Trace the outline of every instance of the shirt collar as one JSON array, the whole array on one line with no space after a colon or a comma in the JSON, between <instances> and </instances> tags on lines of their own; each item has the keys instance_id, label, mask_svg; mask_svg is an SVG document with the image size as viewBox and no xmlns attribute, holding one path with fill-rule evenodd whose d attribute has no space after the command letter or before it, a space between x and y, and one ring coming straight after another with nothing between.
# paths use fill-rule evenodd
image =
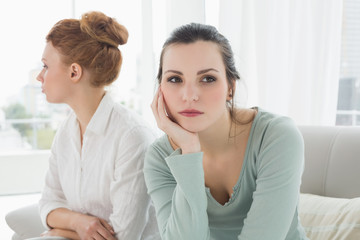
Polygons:
<instances>
[{"instance_id":1,"label":"shirt collar","mask_svg":"<svg viewBox=\"0 0 360 240\"><path fill-rule=\"evenodd\" d=\"M105 93L97 109L91 119L87 127L86 131L90 131L95 133L99 135L105 132L105 128L107 127L110 117L110 115L114 106L114 102L111 97L109 93Z\"/></svg>"}]
</instances>

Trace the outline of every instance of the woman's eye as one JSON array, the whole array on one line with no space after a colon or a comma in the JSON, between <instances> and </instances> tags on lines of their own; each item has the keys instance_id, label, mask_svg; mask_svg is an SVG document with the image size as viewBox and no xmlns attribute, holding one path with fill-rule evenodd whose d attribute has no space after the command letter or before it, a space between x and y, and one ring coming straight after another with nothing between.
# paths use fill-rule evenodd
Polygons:
<instances>
[{"instance_id":1,"label":"woman's eye","mask_svg":"<svg viewBox=\"0 0 360 240\"><path fill-rule=\"evenodd\" d=\"M217 80L213 77L209 76L202 78L201 82L207 83L211 83L216 81Z\"/></svg>"},{"instance_id":2,"label":"woman's eye","mask_svg":"<svg viewBox=\"0 0 360 240\"><path fill-rule=\"evenodd\" d=\"M48 66L44 64L43 67L45 69L49 68L48 67Z\"/></svg>"},{"instance_id":3,"label":"woman's eye","mask_svg":"<svg viewBox=\"0 0 360 240\"><path fill-rule=\"evenodd\" d=\"M168 82L177 83L181 82L181 79L178 77L171 77L167 79Z\"/></svg>"}]
</instances>

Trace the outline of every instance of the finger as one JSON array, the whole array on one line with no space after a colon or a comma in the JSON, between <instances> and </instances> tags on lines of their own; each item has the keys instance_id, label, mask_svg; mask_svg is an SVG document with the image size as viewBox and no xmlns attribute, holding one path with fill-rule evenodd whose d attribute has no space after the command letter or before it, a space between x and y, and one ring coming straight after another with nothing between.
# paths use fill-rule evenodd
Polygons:
<instances>
[{"instance_id":1,"label":"finger","mask_svg":"<svg viewBox=\"0 0 360 240\"><path fill-rule=\"evenodd\" d=\"M115 234L113 227L105 220L104 219L100 219L101 224L112 234Z\"/></svg>"},{"instance_id":2,"label":"finger","mask_svg":"<svg viewBox=\"0 0 360 240\"><path fill-rule=\"evenodd\" d=\"M165 113L165 109L164 100L162 92L159 92L159 96L157 104L157 111L160 119L162 120L167 119L167 115Z\"/></svg>"},{"instance_id":3,"label":"finger","mask_svg":"<svg viewBox=\"0 0 360 240\"><path fill-rule=\"evenodd\" d=\"M168 111L167 113L166 105L164 97L164 96L161 91L159 94L158 107L158 113L160 121L162 122L164 126L174 126L179 124L175 124L175 122L170 116Z\"/></svg>"},{"instance_id":4,"label":"finger","mask_svg":"<svg viewBox=\"0 0 360 240\"><path fill-rule=\"evenodd\" d=\"M151 104L151 107L152 109L157 106L158 96L159 98L159 93L160 89L158 89L155 94L153 98L153 100Z\"/></svg>"},{"instance_id":5,"label":"finger","mask_svg":"<svg viewBox=\"0 0 360 240\"><path fill-rule=\"evenodd\" d=\"M164 106L164 102L162 93L160 91L157 105L157 110L158 124L161 129L166 132L165 126L170 123L166 122L169 120L166 115L165 113Z\"/></svg>"},{"instance_id":6,"label":"finger","mask_svg":"<svg viewBox=\"0 0 360 240\"><path fill-rule=\"evenodd\" d=\"M156 106L154 106L153 112L159 128L164 131L166 132L166 130L165 128L172 124L174 124L170 120L166 114L164 106L164 98L162 93L161 90L159 90L158 97L156 104Z\"/></svg>"},{"instance_id":7,"label":"finger","mask_svg":"<svg viewBox=\"0 0 360 240\"><path fill-rule=\"evenodd\" d=\"M158 105L159 93L160 90L158 90L154 97L153 101L151 105L151 108L154 116L157 123L159 123L158 109Z\"/></svg>"},{"instance_id":8,"label":"finger","mask_svg":"<svg viewBox=\"0 0 360 240\"><path fill-rule=\"evenodd\" d=\"M98 240L106 240L106 238L102 236L102 235L97 232L93 234L95 235L92 236L93 239Z\"/></svg>"},{"instance_id":9,"label":"finger","mask_svg":"<svg viewBox=\"0 0 360 240\"><path fill-rule=\"evenodd\" d=\"M97 230L99 231L97 232L101 238L98 239L114 240L115 238L112 233L111 234L109 230L104 227L101 228Z\"/></svg>"}]
</instances>

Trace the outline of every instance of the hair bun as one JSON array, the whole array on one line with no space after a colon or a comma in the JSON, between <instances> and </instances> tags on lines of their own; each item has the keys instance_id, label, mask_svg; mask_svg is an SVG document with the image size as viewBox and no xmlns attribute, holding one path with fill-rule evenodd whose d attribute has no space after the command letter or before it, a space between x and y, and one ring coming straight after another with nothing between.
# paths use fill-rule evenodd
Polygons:
<instances>
[{"instance_id":1,"label":"hair bun","mask_svg":"<svg viewBox=\"0 0 360 240\"><path fill-rule=\"evenodd\" d=\"M111 18L100 12L92 11L94 12L89 12L82 15L80 22L80 27L82 31L86 33L99 42L112 46L117 48L118 46L126 43L128 39L128 32L126 28L122 25L117 22L114 18Z\"/></svg>"}]
</instances>

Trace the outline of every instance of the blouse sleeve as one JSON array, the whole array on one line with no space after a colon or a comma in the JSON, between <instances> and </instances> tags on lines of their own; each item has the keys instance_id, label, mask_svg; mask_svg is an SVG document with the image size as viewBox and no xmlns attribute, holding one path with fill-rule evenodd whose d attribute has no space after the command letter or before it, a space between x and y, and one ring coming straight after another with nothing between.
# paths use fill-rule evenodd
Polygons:
<instances>
[{"instance_id":1,"label":"blouse sleeve","mask_svg":"<svg viewBox=\"0 0 360 240\"><path fill-rule=\"evenodd\" d=\"M44 226L48 229L51 229L47 224L47 217L49 213L55 209L60 208L69 208L61 185L58 173L57 158L57 147L58 139L60 134L58 134L62 131L60 127L55 137L51 148L51 152L49 160L49 167L46 176L45 181L45 185L42 192L41 198L39 202L39 207L41 220Z\"/></svg>"},{"instance_id":2,"label":"blouse sleeve","mask_svg":"<svg viewBox=\"0 0 360 240\"><path fill-rule=\"evenodd\" d=\"M288 119L284 121L275 121L269 124L268 128L263 135L258 153L256 165L257 170L256 189L253 195L253 201L244 223L242 231L238 238L240 240L264 239L271 240L285 239L295 215L299 197L299 192L304 159L304 148L303 139L300 133L292 121Z\"/></svg>"},{"instance_id":3,"label":"blouse sleeve","mask_svg":"<svg viewBox=\"0 0 360 240\"><path fill-rule=\"evenodd\" d=\"M110 221L115 231L117 239L131 239L136 240L141 238L146 225L149 221L149 210L151 201L146 188L143 171L145 152L155 138L155 136L150 130L145 127L137 127L128 132L128 134L122 138L124 141L119 143L118 155L116 160L114 174L114 181L110 184L111 200L113 211L110 217ZM152 227L157 228L156 224Z\"/></svg>"},{"instance_id":4,"label":"blouse sleeve","mask_svg":"<svg viewBox=\"0 0 360 240\"><path fill-rule=\"evenodd\" d=\"M148 151L145 160L145 166L144 170L148 191L154 203L157 215L157 219L160 232L162 239L166 240L181 239L199 239L203 240L210 239L210 233L208 224L207 207L207 199L205 190L203 166L202 163L203 153L194 153L182 155L180 149L176 150L169 156L162 154L160 150L153 145Z\"/></svg>"}]
</instances>

